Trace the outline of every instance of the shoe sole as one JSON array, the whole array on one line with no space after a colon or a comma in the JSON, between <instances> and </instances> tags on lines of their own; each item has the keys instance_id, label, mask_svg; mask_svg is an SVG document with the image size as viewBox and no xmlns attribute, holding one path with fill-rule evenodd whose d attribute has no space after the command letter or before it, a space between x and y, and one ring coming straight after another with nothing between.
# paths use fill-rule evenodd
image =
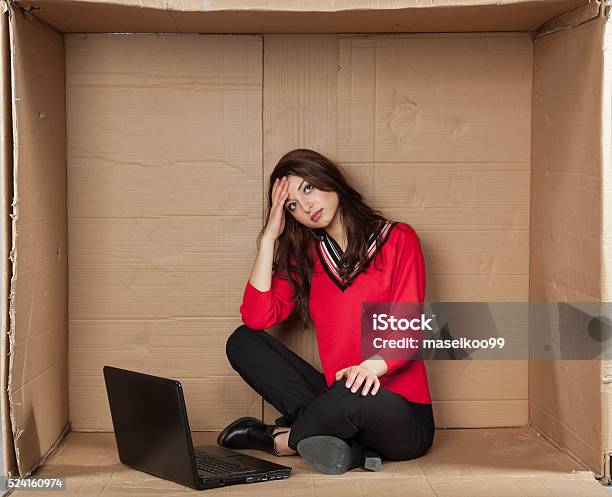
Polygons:
<instances>
[{"instance_id":1,"label":"shoe sole","mask_svg":"<svg viewBox=\"0 0 612 497\"><path fill-rule=\"evenodd\" d=\"M221 442L225 435L238 424L245 421L255 420L256 421L260 422L262 421L258 419L253 417L241 417L233 422L225 428L223 430L219 435L217 439L217 444L222 447L226 447Z\"/></svg>"},{"instance_id":2,"label":"shoe sole","mask_svg":"<svg viewBox=\"0 0 612 497\"><path fill-rule=\"evenodd\" d=\"M338 475L345 473L350 467L353 460L351 449L348 444L341 439L329 436L313 436L301 440L297 445L297 450L300 455L309 462L317 469L325 474Z\"/></svg>"},{"instance_id":3,"label":"shoe sole","mask_svg":"<svg viewBox=\"0 0 612 497\"><path fill-rule=\"evenodd\" d=\"M339 438L330 436L313 436L301 440L297 445L297 450L299 454L321 472L332 475L339 475L344 473L350 469L361 466L356 460L350 446L343 440ZM379 456L366 453L365 461L362 467L372 471L378 471L381 467L382 462Z\"/></svg>"}]
</instances>

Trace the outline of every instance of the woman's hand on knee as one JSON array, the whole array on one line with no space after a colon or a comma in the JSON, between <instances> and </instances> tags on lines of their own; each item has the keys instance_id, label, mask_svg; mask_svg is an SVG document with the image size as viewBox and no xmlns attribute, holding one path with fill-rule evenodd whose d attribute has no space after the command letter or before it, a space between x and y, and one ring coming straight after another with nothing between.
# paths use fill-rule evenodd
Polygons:
<instances>
[{"instance_id":1,"label":"woman's hand on knee","mask_svg":"<svg viewBox=\"0 0 612 497\"><path fill-rule=\"evenodd\" d=\"M361 388L361 393L364 397L370 393L375 396L380 387L380 382L378 377L374 371L362 365L355 365L339 370L336 374L335 378L337 381L346 378L345 386L355 393Z\"/></svg>"}]
</instances>

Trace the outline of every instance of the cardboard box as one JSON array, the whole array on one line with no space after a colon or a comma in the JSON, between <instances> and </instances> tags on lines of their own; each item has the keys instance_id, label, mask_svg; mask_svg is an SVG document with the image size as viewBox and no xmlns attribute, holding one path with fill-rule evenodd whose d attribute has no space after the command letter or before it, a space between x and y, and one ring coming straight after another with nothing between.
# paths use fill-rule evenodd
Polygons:
<instances>
[{"instance_id":1,"label":"cardboard box","mask_svg":"<svg viewBox=\"0 0 612 497\"><path fill-rule=\"evenodd\" d=\"M256 253L255 238L262 225L265 183L278 158L293 148L310 147L338 161L369 203L393 219L410 223L421 236L428 267L428 301L609 301L611 297L611 113L608 2L573 0L471 0L285 1L26 0L2 3L2 133L4 342L2 412L5 474L27 474L42 464L67 433L112 431L102 376L104 363L182 380L185 387L191 425L195 431L215 431L236 417L249 414L272 420L275 414L230 368L223 351L226 338L241 322L237 307ZM432 361L428 367L438 428L495 428L532 426L608 484L612 443L610 427L610 364L596 361ZM274 330L296 351L318 365L314 336L290 321Z\"/></svg>"}]
</instances>

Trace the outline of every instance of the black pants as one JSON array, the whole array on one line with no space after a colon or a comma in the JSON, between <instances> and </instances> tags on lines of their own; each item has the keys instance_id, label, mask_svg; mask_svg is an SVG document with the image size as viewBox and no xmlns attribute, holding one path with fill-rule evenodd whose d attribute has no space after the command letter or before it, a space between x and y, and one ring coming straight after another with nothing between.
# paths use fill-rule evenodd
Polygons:
<instances>
[{"instance_id":1,"label":"black pants","mask_svg":"<svg viewBox=\"0 0 612 497\"><path fill-rule=\"evenodd\" d=\"M230 364L253 389L284 415L275 422L280 426L292 426L288 444L295 451L298 442L306 437L318 435L329 435L341 438L352 444L357 443L375 449L384 459L403 460L419 457L426 453L433 443L435 428L431 405L414 403L384 388L380 388L376 395L362 396L360 390L355 393L345 386L346 379L334 382L328 389L322 374L268 333L253 330L242 324L227 340L226 351Z\"/></svg>"}]
</instances>

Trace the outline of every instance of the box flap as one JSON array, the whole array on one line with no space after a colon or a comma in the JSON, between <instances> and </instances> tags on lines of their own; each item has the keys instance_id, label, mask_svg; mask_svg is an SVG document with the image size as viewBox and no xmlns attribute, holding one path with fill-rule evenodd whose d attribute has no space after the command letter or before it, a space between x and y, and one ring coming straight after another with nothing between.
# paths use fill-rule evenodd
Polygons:
<instances>
[{"instance_id":1,"label":"box flap","mask_svg":"<svg viewBox=\"0 0 612 497\"><path fill-rule=\"evenodd\" d=\"M602 270L601 289L603 303L612 301L612 27L609 15L610 7L609 2L606 7L607 20L604 30L603 53L603 62L602 131L602 196L601 201L602 217L601 221L602 231L602 248L601 252ZM610 472L610 460L612 456L612 361L601 361L601 372L602 416L603 479L604 483L611 484L612 476Z\"/></svg>"},{"instance_id":2,"label":"box flap","mask_svg":"<svg viewBox=\"0 0 612 497\"><path fill-rule=\"evenodd\" d=\"M212 33L355 33L378 32L451 32L484 31L529 31L585 2L581 0L459 0L450 2L446 0L380 0L372 2L367 0L305 0L298 2L291 0L217 0L203 2L199 0L168 1L158 0L109 0L105 1L85 0L19 0L19 5L31 10L38 17L62 32L189 32Z\"/></svg>"},{"instance_id":3,"label":"box flap","mask_svg":"<svg viewBox=\"0 0 612 497\"><path fill-rule=\"evenodd\" d=\"M36 467L62 436L68 424L67 352L68 348L67 305L67 236L64 53L63 37L37 21L26 18L22 12L11 8L10 28L13 110L13 194L11 259L13 266L10 299L10 358L8 388L13 434L19 473L23 476Z\"/></svg>"},{"instance_id":4,"label":"box flap","mask_svg":"<svg viewBox=\"0 0 612 497\"><path fill-rule=\"evenodd\" d=\"M0 112L0 161L1 189L0 217L2 221L2 287L0 293L3 297L2 302L2 328L0 361L2 392L0 399L2 426L2 458L4 475L12 475L17 471L14 445L13 441L7 390L9 375L9 324L8 320L10 283L13 268L9 254L12 242L12 227L9 215L12 209L11 202L13 195L13 184L11 93L10 49L8 15L5 2L0 2L0 101L2 106Z\"/></svg>"},{"instance_id":5,"label":"box flap","mask_svg":"<svg viewBox=\"0 0 612 497\"><path fill-rule=\"evenodd\" d=\"M532 142L530 277L530 301L538 302L579 301L597 302L602 300L602 232L602 156L602 38L604 18L599 17L584 23L588 15L567 18L565 24L559 21L551 34L535 39ZM602 426L607 423L600 390L601 363L597 361L531 361L529 379L530 421L558 445L597 472L601 470L602 440Z\"/></svg>"}]
</instances>

